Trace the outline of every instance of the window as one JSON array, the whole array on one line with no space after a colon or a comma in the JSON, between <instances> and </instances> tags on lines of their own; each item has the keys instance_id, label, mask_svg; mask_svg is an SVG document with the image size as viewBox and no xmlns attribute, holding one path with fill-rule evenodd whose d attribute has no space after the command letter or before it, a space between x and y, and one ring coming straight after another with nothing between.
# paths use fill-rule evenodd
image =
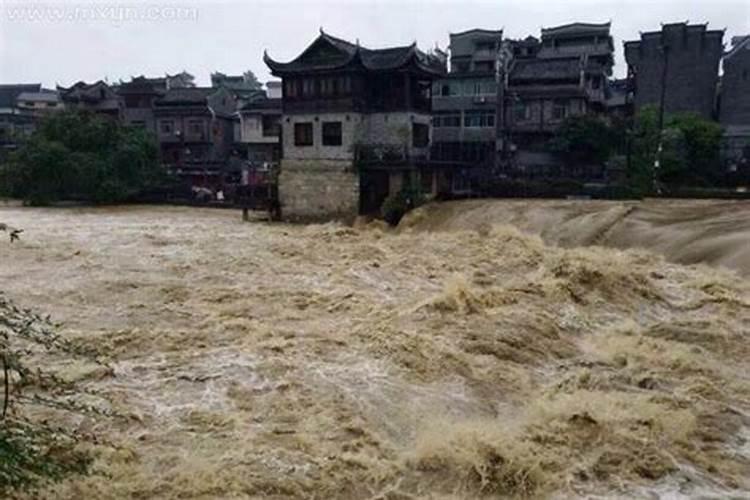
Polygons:
<instances>
[{"instance_id":1,"label":"window","mask_svg":"<svg viewBox=\"0 0 750 500\"><path fill-rule=\"evenodd\" d=\"M439 86L437 89L436 95L443 96L441 97L457 96L461 94L461 82L443 82L438 84Z\"/></svg>"},{"instance_id":2,"label":"window","mask_svg":"<svg viewBox=\"0 0 750 500\"><path fill-rule=\"evenodd\" d=\"M414 123L412 126L412 131L413 147L418 148L423 148L429 146L429 126L425 124Z\"/></svg>"},{"instance_id":3,"label":"window","mask_svg":"<svg viewBox=\"0 0 750 500\"><path fill-rule=\"evenodd\" d=\"M280 135L281 126L280 123L280 116L276 115L264 115L262 118L262 133L264 137L275 137ZM256 129L258 124L256 120Z\"/></svg>"},{"instance_id":4,"label":"window","mask_svg":"<svg viewBox=\"0 0 750 500\"><path fill-rule=\"evenodd\" d=\"M481 94L481 85L480 81L467 81L464 85L464 95L471 96L477 96Z\"/></svg>"},{"instance_id":5,"label":"window","mask_svg":"<svg viewBox=\"0 0 750 500\"><path fill-rule=\"evenodd\" d=\"M531 108L523 103L519 103L514 106L513 110L514 122L523 122L531 119Z\"/></svg>"},{"instance_id":6,"label":"window","mask_svg":"<svg viewBox=\"0 0 750 500\"><path fill-rule=\"evenodd\" d=\"M553 120L563 120L567 115L567 104L568 104L566 100L557 99L553 102L552 115Z\"/></svg>"},{"instance_id":7,"label":"window","mask_svg":"<svg viewBox=\"0 0 750 500\"><path fill-rule=\"evenodd\" d=\"M57 103L55 102L47 102L46 105L48 107L56 107Z\"/></svg>"},{"instance_id":8,"label":"window","mask_svg":"<svg viewBox=\"0 0 750 500\"><path fill-rule=\"evenodd\" d=\"M328 96L333 94L333 80L328 78L322 78L320 81L320 92L322 96Z\"/></svg>"},{"instance_id":9,"label":"window","mask_svg":"<svg viewBox=\"0 0 750 500\"><path fill-rule=\"evenodd\" d=\"M174 133L174 121L172 120L161 120L160 123L160 130L161 134L168 135L170 135Z\"/></svg>"},{"instance_id":10,"label":"window","mask_svg":"<svg viewBox=\"0 0 750 500\"><path fill-rule=\"evenodd\" d=\"M436 113L433 117L433 126L441 128L446 127L461 127L461 116L460 112L444 112L442 113Z\"/></svg>"},{"instance_id":11,"label":"window","mask_svg":"<svg viewBox=\"0 0 750 500\"><path fill-rule=\"evenodd\" d=\"M294 134L295 146L313 146L313 124L309 122L305 123L295 123L294 128Z\"/></svg>"},{"instance_id":12,"label":"window","mask_svg":"<svg viewBox=\"0 0 750 500\"><path fill-rule=\"evenodd\" d=\"M324 146L342 146L342 126L341 122L323 122L322 127L322 142Z\"/></svg>"},{"instance_id":13,"label":"window","mask_svg":"<svg viewBox=\"0 0 750 500\"><path fill-rule=\"evenodd\" d=\"M302 96L307 97L312 96L314 92L314 80L310 78L306 78L302 80Z\"/></svg>"},{"instance_id":14,"label":"window","mask_svg":"<svg viewBox=\"0 0 750 500\"><path fill-rule=\"evenodd\" d=\"M465 112L464 123L464 127L495 127L495 115L493 111L475 110Z\"/></svg>"},{"instance_id":15,"label":"window","mask_svg":"<svg viewBox=\"0 0 750 500\"><path fill-rule=\"evenodd\" d=\"M203 135L204 131L204 125L202 120L190 119L192 120L188 120L187 128L188 134L195 136Z\"/></svg>"},{"instance_id":16,"label":"window","mask_svg":"<svg viewBox=\"0 0 750 500\"><path fill-rule=\"evenodd\" d=\"M294 79L289 79L284 81L285 89L285 97L295 98L298 94L297 89L297 81Z\"/></svg>"},{"instance_id":17,"label":"window","mask_svg":"<svg viewBox=\"0 0 750 500\"><path fill-rule=\"evenodd\" d=\"M482 61L480 62L475 62L475 71L480 72L489 72L493 71L494 67L494 62L490 61Z\"/></svg>"},{"instance_id":18,"label":"window","mask_svg":"<svg viewBox=\"0 0 750 500\"><path fill-rule=\"evenodd\" d=\"M343 95L347 95L351 93L351 79L349 75L341 77L341 92Z\"/></svg>"},{"instance_id":19,"label":"window","mask_svg":"<svg viewBox=\"0 0 750 500\"><path fill-rule=\"evenodd\" d=\"M131 122L131 126L139 128L145 128L145 121L140 120L136 120Z\"/></svg>"}]
</instances>

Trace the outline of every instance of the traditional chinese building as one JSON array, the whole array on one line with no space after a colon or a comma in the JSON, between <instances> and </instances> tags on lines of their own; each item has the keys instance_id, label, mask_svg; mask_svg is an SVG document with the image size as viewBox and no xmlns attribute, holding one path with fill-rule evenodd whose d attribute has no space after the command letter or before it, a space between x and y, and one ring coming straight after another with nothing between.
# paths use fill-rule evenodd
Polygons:
<instances>
[{"instance_id":1,"label":"traditional chinese building","mask_svg":"<svg viewBox=\"0 0 750 500\"><path fill-rule=\"evenodd\" d=\"M117 89L117 93L120 97L122 102L122 120L125 125L142 127L151 132L156 134L156 123L154 113L154 105L155 101L166 93L167 89L167 78L149 78L142 76L131 78L131 81L121 83Z\"/></svg>"},{"instance_id":2,"label":"traditional chinese building","mask_svg":"<svg viewBox=\"0 0 750 500\"><path fill-rule=\"evenodd\" d=\"M279 190L283 214L288 218L350 218L358 213L377 210L385 197L410 183L417 183L432 190L436 181L433 170L428 167L431 136L431 90L433 80L445 74L444 64L437 58L420 51L415 44L385 49L369 49L329 35L321 31L320 35L295 59L286 63L275 61L265 53L264 59L273 74L283 80L281 133L282 139L282 155Z\"/></svg>"},{"instance_id":3,"label":"traditional chinese building","mask_svg":"<svg viewBox=\"0 0 750 500\"><path fill-rule=\"evenodd\" d=\"M659 107L663 100L664 113L692 112L708 119L715 117L719 65L723 52L723 30L708 30L706 24L689 25L684 23L663 24L660 31L642 33L640 40L624 42L625 56L628 66L628 75L631 80L634 93L634 102L636 113L645 106L650 105Z\"/></svg>"},{"instance_id":4,"label":"traditional chinese building","mask_svg":"<svg viewBox=\"0 0 750 500\"><path fill-rule=\"evenodd\" d=\"M234 136L233 131L233 116L237 105L232 93L223 88L189 87L191 88L171 88L154 101L154 116L161 160L170 171L189 180L191 184L217 189L223 182L224 168L231 153Z\"/></svg>"},{"instance_id":5,"label":"traditional chinese building","mask_svg":"<svg viewBox=\"0 0 750 500\"><path fill-rule=\"evenodd\" d=\"M122 116L122 103L119 97L113 88L102 80L90 84L80 81L68 88L62 87L57 88L66 109L86 110L114 120L119 120Z\"/></svg>"}]
</instances>

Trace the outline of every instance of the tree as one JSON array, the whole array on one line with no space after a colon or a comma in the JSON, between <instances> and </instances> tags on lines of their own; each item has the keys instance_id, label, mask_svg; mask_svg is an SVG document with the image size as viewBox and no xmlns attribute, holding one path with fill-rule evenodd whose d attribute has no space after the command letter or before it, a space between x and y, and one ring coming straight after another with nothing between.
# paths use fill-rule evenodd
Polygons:
<instances>
[{"instance_id":1,"label":"tree","mask_svg":"<svg viewBox=\"0 0 750 500\"><path fill-rule=\"evenodd\" d=\"M549 143L549 149L561 156L566 165L601 165L614 153L618 145L618 137L613 126L603 118L591 115L570 116L562 123L555 136Z\"/></svg>"},{"instance_id":2,"label":"tree","mask_svg":"<svg viewBox=\"0 0 750 500\"><path fill-rule=\"evenodd\" d=\"M0 494L5 497L44 481L59 480L69 474L87 473L93 458L78 445L84 442L91 443L91 437L76 430L64 416L71 413L92 417L108 415L85 402L99 396L89 388L84 398L83 392L76 384L60 378L38 359L40 355L64 357L80 361L84 359L101 366L109 372L109 367L100 363L93 353L75 345L57 333L50 321L29 310L17 306L0 293L0 363L2 367L2 405L0 409ZM46 409L47 417L40 418L39 407Z\"/></svg>"},{"instance_id":3,"label":"tree","mask_svg":"<svg viewBox=\"0 0 750 500\"><path fill-rule=\"evenodd\" d=\"M32 204L44 204L61 200L77 200L98 203L112 203L136 199L142 192L165 183L166 175L158 163L157 148L153 137L142 129L121 126L114 122L86 112L68 111L46 118L29 140L17 151L10 156L9 160L0 170L0 189L11 196L18 197Z\"/></svg>"},{"instance_id":4,"label":"tree","mask_svg":"<svg viewBox=\"0 0 750 500\"><path fill-rule=\"evenodd\" d=\"M656 107L649 106L640 110L632 128L631 139L631 157L628 178L631 186L645 194L652 190L654 178L665 187L676 186L710 186L719 184L722 179L720 156L720 148L722 137L722 130L719 125L694 114L684 113L665 116L664 128L660 135L658 124L658 111ZM659 171L654 173L654 164L659 155ZM658 152L660 141L662 145L662 152Z\"/></svg>"}]
</instances>

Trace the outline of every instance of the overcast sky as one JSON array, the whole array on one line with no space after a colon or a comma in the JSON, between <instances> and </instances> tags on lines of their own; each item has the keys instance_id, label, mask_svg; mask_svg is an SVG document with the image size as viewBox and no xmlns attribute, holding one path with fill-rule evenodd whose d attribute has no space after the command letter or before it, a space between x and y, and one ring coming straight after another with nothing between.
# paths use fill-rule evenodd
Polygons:
<instances>
[{"instance_id":1,"label":"overcast sky","mask_svg":"<svg viewBox=\"0 0 750 500\"><path fill-rule=\"evenodd\" d=\"M662 22L708 22L711 29L727 29L725 43L729 44L732 36L750 33L750 0L570 0L553 2L549 0L444 1L424 0L356 0L192 1L57 1L41 3L0 0L0 83L41 82L46 86L69 85L79 80L92 81L105 78L116 81L138 75L161 76L185 70L195 75L199 85L208 85L212 70L236 75L250 68L263 82L271 77L261 58L265 48L274 59L285 61L293 58L315 38L321 26L329 33L373 48L408 44L416 40L421 48L446 47L449 33L473 28L504 29L507 37L539 36L540 28L574 22L611 22L617 51L615 74L621 77L625 72L621 41L638 38L639 31L658 30Z\"/></svg>"}]
</instances>

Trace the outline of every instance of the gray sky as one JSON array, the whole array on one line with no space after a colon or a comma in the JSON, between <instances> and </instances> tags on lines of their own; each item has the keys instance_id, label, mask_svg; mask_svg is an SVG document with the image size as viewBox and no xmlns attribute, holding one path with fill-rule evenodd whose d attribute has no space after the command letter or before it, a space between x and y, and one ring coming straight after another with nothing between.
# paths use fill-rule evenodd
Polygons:
<instances>
[{"instance_id":1,"label":"gray sky","mask_svg":"<svg viewBox=\"0 0 750 500\"><path fill-rule=\"evenodd\" d=\"M199 85L208 85L211 71L238 74L251 68L262 81L271 78L261 58L264 48L277 60L292 59L317 36L320 26L328 33L373 47L408 44L416 40L422 49L447 45L449 33L477 27L491 29L504 28L508 37L539 36L540 28L577 21L592 22L612 21L617 52L615 74L622 77L626 70L622 54L622 40L638 39L639 31L658 30L661 22L708 22L711 29L727 29L725 43L729 44L731 36L750 33L750 0L573 0L552 2L548 0L443 1L425 0L368 0L182 1L136 0L116 1L56 1L41 3L0 0L0 83L41 82L46 86L69 85L79 80L91 81L107 77L111 82L139 75L160 76L186 70L195 75Z\"/></svg>"}]
</instances>

